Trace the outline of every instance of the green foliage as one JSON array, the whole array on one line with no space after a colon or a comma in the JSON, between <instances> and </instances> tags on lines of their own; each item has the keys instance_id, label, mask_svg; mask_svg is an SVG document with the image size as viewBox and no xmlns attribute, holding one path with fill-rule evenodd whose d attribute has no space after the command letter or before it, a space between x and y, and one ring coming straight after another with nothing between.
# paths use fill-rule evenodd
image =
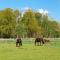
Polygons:
<instances>
[{"instance_id":1,"label":"green foliage","mask_svg":"<svg viewBox=\"0 0 60 60\"><path fill-rule=\"evenodd\" d=\"M42 35L46 37L60 37L60 26L58 22L54 21L52 20L54 19L50 19L48 15L43 15L40 13L35 11L31 11L33 10L31 9L26 10L26 13L25 11L22 17L20 10L19 12L19 10L14 10L10 8L6 8L6 9L0 11L0 35L1 39L3 37L9 38L10 37L14 37L17 35L15 34L20 34L21 36L24 35L25 37L25 35L29 37L36 37L38 35Z\"/></svg>"},{"instance_id":2,"label":"green foliage","mask_svg":"<svg viewBox=\"0 0 60 60\"><path fill-rule=\"evenodd\" d=\"M37 20L36 20L34 12L31 10L27 10L23 16L22 21L27 27L28 31L28 36L32 37L32 36L38 32L38 27L39 29L38 22Z\"/></svg>"},{"instance_id":3,"label":"green foliage","mask_svg":"<svg viewBox=\"0 0 60 60\"><path fill-rule=\"evenodd\" d=\"M12 9L8 8L2 11L0 11L0 29L1 27L0 34L1 34L0 37L11 37L12 36L15 29L16 22L14 13Z\"/></svg>"},{"instance_id":4,"label":"green foliage","mask_svg":"<svg viewBox=\"0 0 60 60\"><path fill-rule=\"evenodd\" d=\"M23 23L19 23L18 25L17 23L16 30L16 34L22 36L27 34L27 30L25 25Z\"/></svg>"}]
</instances>

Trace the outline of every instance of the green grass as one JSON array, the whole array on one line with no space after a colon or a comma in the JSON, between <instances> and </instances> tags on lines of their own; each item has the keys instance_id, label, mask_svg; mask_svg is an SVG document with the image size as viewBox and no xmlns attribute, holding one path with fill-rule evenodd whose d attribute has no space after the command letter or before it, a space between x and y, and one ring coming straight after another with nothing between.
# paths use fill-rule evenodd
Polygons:
<instances>
[{"instance_id":1,"label":"green grass","mask_svg":"<svg viewBox=\"0 0 60 60\"><path fill-rule=\"evenodd\" d=\"M23 42L23 46L19 47L15 47L15 42L0 42L0 60L60 60L60 45L58 44L59 45L54 45L46 44L42 46L34 46L34 44L30 42L26 41L28 42Z\"/></svg>"}]
</instances>

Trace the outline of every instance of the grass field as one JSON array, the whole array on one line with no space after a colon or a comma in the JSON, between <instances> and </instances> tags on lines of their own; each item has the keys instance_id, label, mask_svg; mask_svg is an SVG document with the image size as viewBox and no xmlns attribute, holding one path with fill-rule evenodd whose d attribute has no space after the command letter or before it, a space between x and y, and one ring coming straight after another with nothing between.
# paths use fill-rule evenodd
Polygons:
<instances>
[{"instance_id":1,"label":"grass field","mask_svg":"<svg viewBox=\"0 0 60 60\"><path fill-rule=\"evenodd\" d=\"M0 42L0 60L60 60L60 44L59 46L60 42L58 42L58 44L54 45L56 44L49 45L51 44L46 44L42 46L34 46L34 43L27 41L26 43L24 40L23 45L24 46L19 47L15 47L15 42L9 42L5 41L7 42Z\"/></svg>"}]
</instances>

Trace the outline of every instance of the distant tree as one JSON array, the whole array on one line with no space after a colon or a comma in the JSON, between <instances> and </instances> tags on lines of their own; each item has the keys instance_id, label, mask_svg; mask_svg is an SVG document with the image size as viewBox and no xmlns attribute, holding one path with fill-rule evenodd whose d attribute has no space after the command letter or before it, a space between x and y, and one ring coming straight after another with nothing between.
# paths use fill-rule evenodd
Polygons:
<instances>
[{"instance_id":1,"label":"distant tree","mask_svg":"<svg viewBox=\"0 0 60 60\"><path fill-rule=\"evenodd\" d=\"M6 9L4 9L4 10L0 12L0 28L1 28L0 32L0 36L3 37L12 37L13 33L15 29L16 22L14 13L12 9L8 8Z\"/></svg>"},{"instance_id":2,"label":"distant tree","mask_svg":"<svg viewBox=\"0 0 60 60\"><path fill-rule=\"evenodd\" d=\"M38 31L39 28L37 20L36 20L34 12L30 9L26 11L23 16L22 21L27 27L28 32L28 36L31 37L35 35Z\"/></svg>"},{"instance_id":3,"label":"distant tree","mask_svg":"<svg viewBox=\"0 0 60 60\"><path fill-rule=\"evenodd\" d=\"M42 35L46 37L60 37L60 23L59 23L56 21L50 18L49 17L47 14L45 15L38 12L34 11L31 9L26 10L23 15L23 17L20 11L18 10L14 10L10 8L7 8L3 10L0 10L0 37L3 38L3 37L6 38L10 38L11 36L11 38L16 36L16 34L22 36L35 37L39 35Z\"/></svg>"}]
</instances>

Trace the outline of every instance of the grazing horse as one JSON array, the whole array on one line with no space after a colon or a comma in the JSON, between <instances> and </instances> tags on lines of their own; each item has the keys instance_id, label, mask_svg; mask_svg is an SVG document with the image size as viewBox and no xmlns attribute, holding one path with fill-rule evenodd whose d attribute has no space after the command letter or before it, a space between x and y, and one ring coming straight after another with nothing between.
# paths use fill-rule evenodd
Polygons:
<instances>
[{"instance_id":1,"label":"grazing horse","mask_svg":"<svg viewBox=\"0 0 60 60\"><path fill-rule=\"evenodd\" d=\"M21 38L17 38L16 41L16 47L22 46L22 42Z\"/></svg>"},{"instance_id":2,"label":"grazing horse","mask_svg":"<svg viewBox=\"0 0 60 60\"><path fill-rule=\"evenodd\" d=\"M49 43L50 41L51 40L44 39L45 44L46 43Z\"/></svg>"},{"instance_id":3,"label":"grazing horse","mask_svg":"<svg viewBox=\"0 0 60 60\"><path fill-rule=\"evenodd\" d=\"M44 42L43 38L36 38L35 41L35 45L38 44L38 46L44 44Z\"/></svg>"}]
</instances>

